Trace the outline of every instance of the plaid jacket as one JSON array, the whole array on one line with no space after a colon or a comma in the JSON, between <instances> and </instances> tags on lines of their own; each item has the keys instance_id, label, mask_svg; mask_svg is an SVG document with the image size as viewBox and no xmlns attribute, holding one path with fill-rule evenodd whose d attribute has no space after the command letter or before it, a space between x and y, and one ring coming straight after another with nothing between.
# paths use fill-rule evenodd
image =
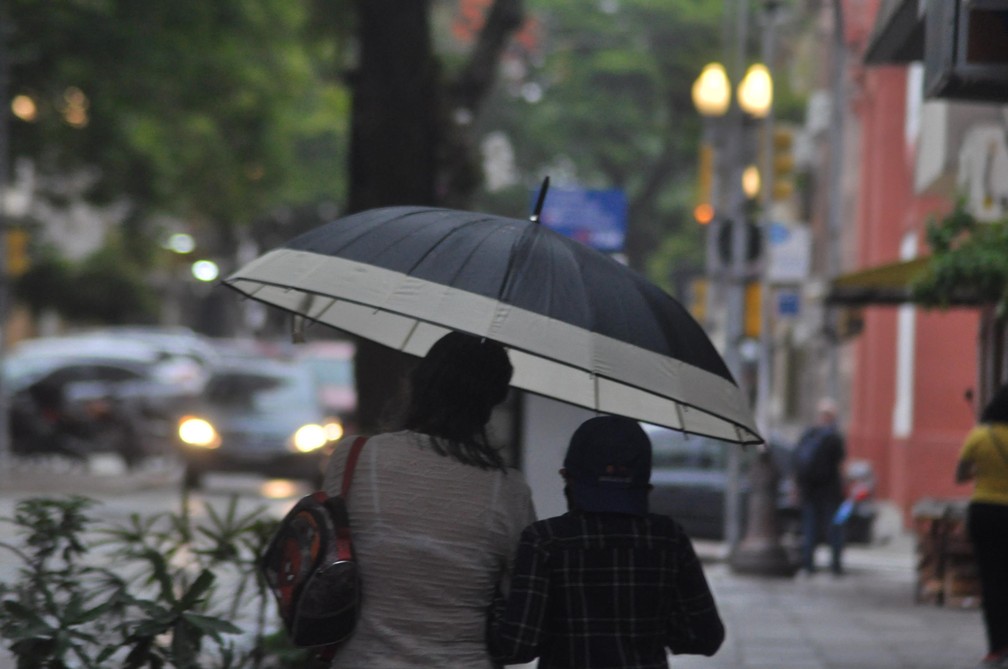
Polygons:
<instances>
[{"instance_id":1,"label":"plaid jacket","mask_svg":"<svg viewBox=\"0 0 1008 669\"><path fill-rule=\"evenodd\" d=\"M694 548L680 526L668 517L652 514L645 517L574 512L533 523L523 531L516 558L508 599L498 595L491 609L487 641L494 659L503 663L522 663L539 657L539 667L588 669L667 668L666 647L674 653L713 655L724 640L724 628Z\"/></svg>"}]
</instances>

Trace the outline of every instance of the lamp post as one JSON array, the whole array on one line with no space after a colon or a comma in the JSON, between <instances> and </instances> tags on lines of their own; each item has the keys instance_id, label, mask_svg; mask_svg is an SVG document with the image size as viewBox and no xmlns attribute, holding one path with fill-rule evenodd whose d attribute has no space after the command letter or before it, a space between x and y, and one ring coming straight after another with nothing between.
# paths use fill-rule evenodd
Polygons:
<instances>
[{"instance_id":1,"label":"lamp post","mask_svg":"<svg viewBox=\"0 0 1008 669\"><path fill-rule=\"evenodd\" d=\"M710 296L709 300L722 299L726 302L725 339L725 361L746 397L750 395L740 349L744 336L745 287L747 276L747 256L749 227L746 220L746 201L745 183L753 178L745 178L747 161L745 147L751 121L765 117L772 103L772 82L765 67L757 64L749 67L733 96L731 83L724 66L719 63L711 63L703 68L692 89L693 102L697 110L706 120L705 130L713 130L717 192L715 198L716 230L709 230L707 242L708 276L718 282L720 297ZM725 537L730 551L734 551L740 540L740 451L733 449L729 451L725 511ZM719 265L716 245L724 226L729 226L730 251L727 266L712 276ZM714 314L716 310L709 306L707 314Z\"/></svg>"},{"instance_id":2,"label":"lamp post","mask_svg":"<svg viewBox=\"0 0 1008 669\"><path fill-rule=\"evenodd\" d=\"M746 203L762 190L764 206L768 206L771 180L766 168L769 155L764 147L764 160L759 169L747 168L744 149L754 123L764 124L764 144L768 141L772 129L773 81L770 71L764 64L757 63L748 67L737 88L734 106L730 101L731 85L724 68L716 64L706 66L694 86L694 103L701 115L723 119L724 129L719 135L724 138L718 174L723 176L721 225L730 220L731 253L729 269L719 277L727 284L726 362L747 395L751 396L744 373L740 348L744 334L744 296L747 277L747 242ZM749 475L750 489L746 535L740 540L739 506L739 484L740 454L736 448L730 451L726 508L726 535L729 551L729 563L734 571L763 575L793 575L794 568L779 540L776 513L776 498L779 475L770 450L764 446L752 462ZM762 345L758 375L760 410L764 409L769 374ZM767 336L767 293L764 285L761 308L761 345ZM745 18L740 3L738 51L735 56L741 56ZM764 34L764 61L772 62L772 35ZM741 74L740 62L735 69Z\"/></svg>"},{"instance_id":3,"label":"lamp post","mask_svg":"<svg viewBox=\"0 0 1008 669\"><path fill-rule=\"evenodd\" d=\"M748 279L748 241L747 202L768 186L769 177L748 166L745 151L753 123L769 118L773 102L773 82L768 67L759 63L750 66L739 83L732 103L730 80L723 66L712 62L703 69L692 89L694 105L702 116L717 122L716 145L718 183L718 225L730 225L730 264L717 275L727 303L725 360L745 395L750 396L740 348L744 337L745 286ZM793 571L785 551L779 541L776 519L776 494L778 473L769 450L762 449L751 466L747 532L741 540L739 480L741 455L737 448L729 452L728 481L725 506L725 523L730 565L736 571L765 575L791 575ZM711 250L717 235L708 235L708 273L712 272L717 255Z\"/></svg>"},{"instance_id":4,"label":"lamp post","mask_svg":"<svg viewBox=\"0 0 1008 669\"><path fill-rule=\"evenodd\" d=\"M6 109L1 109L0 114L0 362L2 362L3 351L9 342L5 341L9 304L9 286L7 261L7 221L6 202L8 170L9 135L8 114ZM0 483L8 476L12 449L9 433L9 406L7 389L3 387L3 380L0 376ZM6 105L8 97L8 79L9 73L6 44L8 27L0 8L0 104Z\"/></svg>"},{"instance_id":5,"label":"lamp post","mask_svg":"<svg viewBox=\"0 0 1008 669\"><path fill-rule=\"evenodd\" d=\"M772 447L764 447L751 464L750 477L749 522L745 536L729 558L733 571L768 576L794 576L798 565L791 559L780 541L777 513L777 495L780 473L773 457ZM769 406L771 383L771 311L773 307L771 287L766 280L766 267L764 266L760 305L760 323L756 402L758 424L762 430L769 432ZM772 99L772 75L767 71L758 76L765 77L770 86L771 93L763 119L762 161L760 168L764 173L762 188L762 229L766 230L769 222L768 213L774 189L772 177L774 121ZM774 58L777 1L765 0L765 24L762 34L762 59L771 64Z\"/></svg>"}]
</instances>

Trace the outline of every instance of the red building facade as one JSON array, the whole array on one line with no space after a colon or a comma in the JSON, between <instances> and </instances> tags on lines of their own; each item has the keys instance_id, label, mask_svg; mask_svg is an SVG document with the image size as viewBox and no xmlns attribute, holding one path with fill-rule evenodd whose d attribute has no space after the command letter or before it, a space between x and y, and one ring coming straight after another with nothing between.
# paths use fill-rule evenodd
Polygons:
<instances>
[{"instance_id":1,"label":"red building facade","mask_svg":"<svg viewBox=\"0 0 1008 669\"><path fill-rule=\"evenodd\" d=\"M976 386L979 315L975 310L928 311L907 305L866 305L863 309L864 326L861 334L848 346L849 412L847 425L849 457L869 459L877 471L879 497L892 500L908 515L916 501L928 497L948 498L968 496L969 489L954 484L953 475L960 443L975 419L975 408L965 397ZM859 58L852 58L850 118L860 131L852 136L848 150L857 152L857 195L845 235L855 258L848 272L928 255L925 226L930 219L951 209L953 195L915 193L914 180L920 97L913 89L920 86L907 66L864 66ZM863 46L867 40L853 39Z\"/></svg>"}]
</instances>

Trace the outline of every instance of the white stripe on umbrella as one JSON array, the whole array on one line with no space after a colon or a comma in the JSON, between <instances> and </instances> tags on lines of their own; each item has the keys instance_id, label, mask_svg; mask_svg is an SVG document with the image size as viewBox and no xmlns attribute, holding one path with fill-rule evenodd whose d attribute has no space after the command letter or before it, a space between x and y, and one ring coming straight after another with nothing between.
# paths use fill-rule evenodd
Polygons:
<instances>
[{"instance_id":1,"label":"white stripe on umbrella","mask_svg":"<svg viewBox=\"0 0 1008 669\"><path fill-rule=\"evenodd\" d=\"M761 443L740 391L731 381L693 365L483 296L364 263L303 251L281 248L266 253L229 277L227 283L245 295L418 357L445 333L454 329L494 339L509 347L515 371L513 386L598 411L618 414L655 424L738 443ZM431 313L437 313L438 323L429 322Z\"/></svg>"}]
</instances>

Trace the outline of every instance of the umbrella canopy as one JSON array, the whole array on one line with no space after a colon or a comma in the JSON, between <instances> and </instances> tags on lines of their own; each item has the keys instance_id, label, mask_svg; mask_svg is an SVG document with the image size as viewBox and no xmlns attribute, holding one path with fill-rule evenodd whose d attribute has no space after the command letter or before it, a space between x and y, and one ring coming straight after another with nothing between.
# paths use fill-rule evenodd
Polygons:
<instances>
[{"instance_id":1,"label":"umbrella canopy","mask_svg":"<svg viewBox=\"0 0 1008 669\"><path fill-rule=\"evenodd\" d=\"M682 305L637 273L608 256L533 222L473 212L423 207L387 207L356 213L316 228L250 262L226 279L224 283L251 298L420 357L446 332L456 330L490 338L507 346L514 369L513 386L580 406L742 444L761 442L745 399L705 332Z\"/></svg>"}]
</instances>

